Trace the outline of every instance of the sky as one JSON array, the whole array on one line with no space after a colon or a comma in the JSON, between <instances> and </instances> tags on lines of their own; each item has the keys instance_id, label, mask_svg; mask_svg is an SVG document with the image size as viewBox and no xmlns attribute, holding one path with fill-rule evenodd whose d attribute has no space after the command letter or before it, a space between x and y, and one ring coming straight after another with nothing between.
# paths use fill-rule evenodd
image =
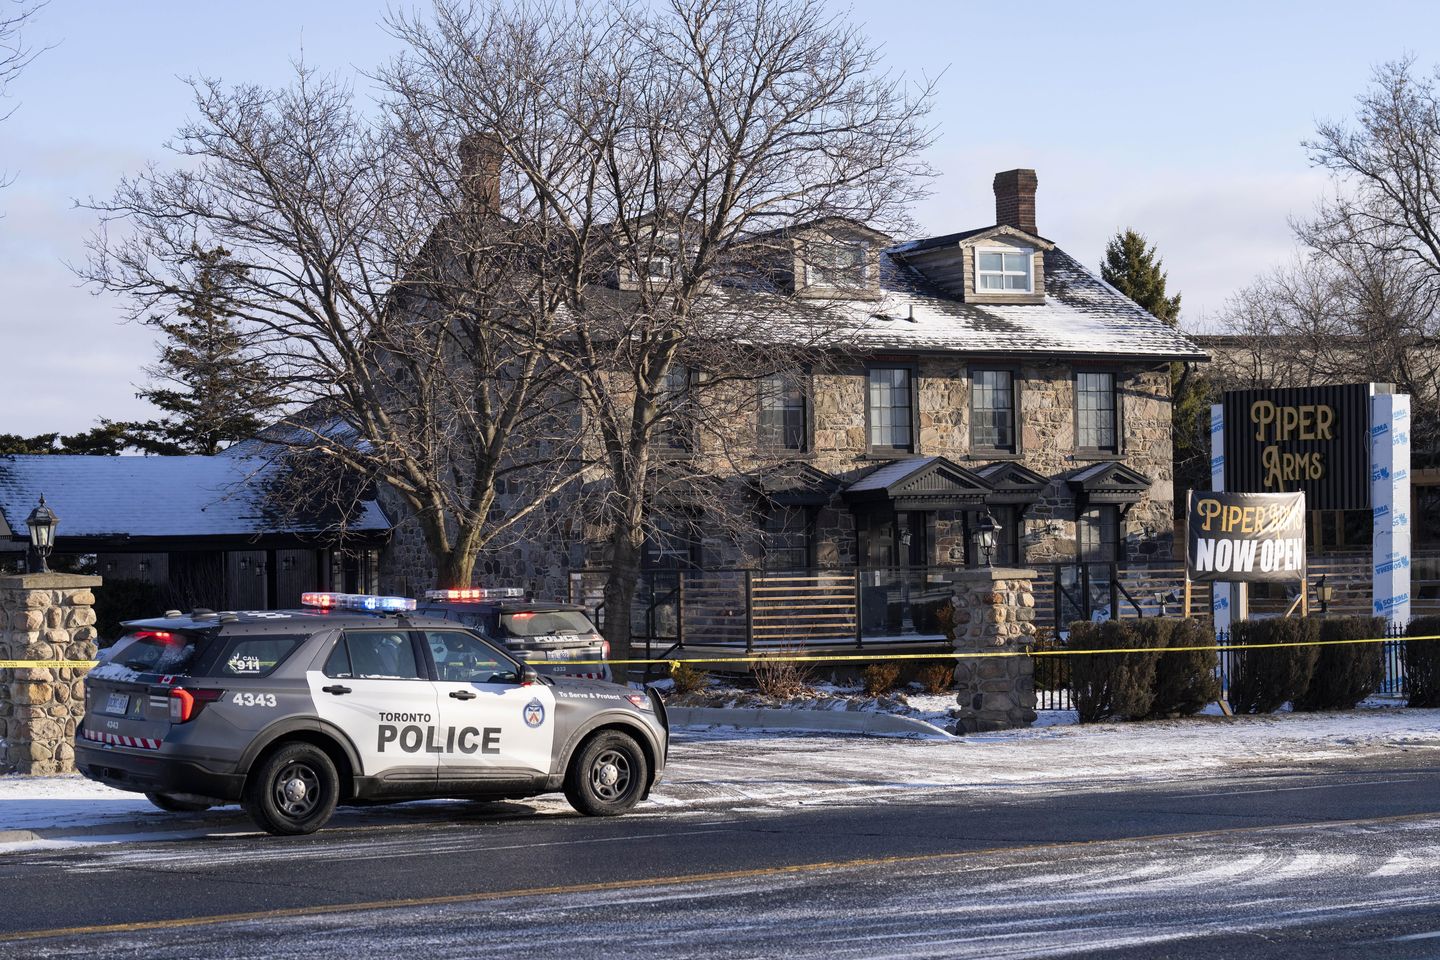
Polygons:
<instances>
[{"instance_id":1,"label":"sky","mask_svg":"<svg viewBox=\"0 0 1440 960\"><path fill-rule=\"evenodd\" d=\"M1411 54L1428 71L1440 58L1422 42L1440 36L1440 4L1429 2L1245 2L1168 3L932 0L856 0L850 13L882 47L889 67L914 75L942 75L933 118L939 136L927 159L942 174L914 215L924 236L994 223L992 177L996 171L1028 166L1038 171L1038 231L1093 268L1116 229L1133 226L1158 246L1188 329L1212 330L1228 296L1294 254L1290 219L1307 215L1326 188L1326 176L1309 165L1302 143L1320 120L1349 117L1375 66ZM351 76L388 58L398 47L383 28L384 0L51 0L27 31L27 43L46 48L9 91L14 114L0 124L0 166L15 182L0 192L0 340L6 371L0 433L77 432L99 419L143 419L155 413L134 395L157 351L153 329L123 321L123 302L80 285L70 266L83 262L96 217L75 202L110 195L121 176L171 161L163 145L192 112L185 75L282 86L300 54L313 67Z\"/></svg>"}]
</instances>

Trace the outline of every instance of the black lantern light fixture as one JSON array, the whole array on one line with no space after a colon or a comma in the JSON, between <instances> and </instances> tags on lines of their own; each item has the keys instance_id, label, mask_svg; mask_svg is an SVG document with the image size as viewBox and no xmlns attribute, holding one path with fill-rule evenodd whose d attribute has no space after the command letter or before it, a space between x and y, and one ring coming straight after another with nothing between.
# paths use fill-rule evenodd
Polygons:
<instances>
[{"instance_id":1,"label":"black lantern light fixture","mask_svg":"<svg viewBox=\"0 0 1440 960\"><path fill-rule=\"evenodd\" d=\"M986 567L992 566L993 553L996 545L996 533L997 523L988 510L981 513L978 519L977 526L976 542L983 555L983 562Z\"/></svg>"},{"instance_id":2,"label":"black lantern light fixture","mask_svg":"<svg viewBox=\"0 0 1440 960\"><path fill-rule=\"evenodd\" d=\"M47 560L53 550L55 531L58 524L58 517L46 504L42 494L37 507L31 512L26 520L30 545L27 561L28 571L32 573L49 573Z\"/></svg>"}]
</instances>

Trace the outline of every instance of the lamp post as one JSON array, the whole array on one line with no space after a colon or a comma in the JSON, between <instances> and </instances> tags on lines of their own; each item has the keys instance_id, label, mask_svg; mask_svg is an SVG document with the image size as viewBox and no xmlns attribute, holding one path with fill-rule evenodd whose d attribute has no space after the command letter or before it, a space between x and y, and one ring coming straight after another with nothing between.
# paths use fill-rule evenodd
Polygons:
<instances>
[{"instance_id":1,"label":"lamp post","mask_svg":"<svg viewBox=\"0 0 1440 960\"><path fill-rule=\"evenodd\" d=\"M996 521L988 510L980 514L977 523L977 543L983 555L984 564L987 568L992 566L992 557L996 542Z\"/></svg>"},{"instance_id":2,"label":"lamp post","mask_svg":"<svg viewBox=\"0 0 1440 960\"><path fill-rule=\"evenodd\" d=\"M47 560L53 549L55 530L58 524L58 517L46 504L42 494L37 506L26 519L30 544L27 560L27 568L30 573L49 573Z\"/></svg>"}]
</instances>

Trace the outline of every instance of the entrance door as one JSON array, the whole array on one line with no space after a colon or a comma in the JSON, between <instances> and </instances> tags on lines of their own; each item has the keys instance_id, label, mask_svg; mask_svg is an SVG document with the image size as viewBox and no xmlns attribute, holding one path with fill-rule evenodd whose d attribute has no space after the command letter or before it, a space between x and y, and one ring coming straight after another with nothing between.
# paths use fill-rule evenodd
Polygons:
<instances>
[{"instance_id":1,"label":"entrance door","mask_svg":"<svg viewBox=\"0 0 1440 960\"><path fill-rule=\"evenodd\" d=\"M432 792L438 771L437 756L424 748L427 737L433 739L436 720L436 689L419 664L411 631L399 628L349 630L339 639L321 670L307 672L307 681L318 716L347 733L359 756L364 775L385 781L384 792L422 794Z\"/></svg>"},{"instance_id":2,"label":"entrance door","mask_svg":"<svg viewBox=\"0 0 1440 960\"><path fill-rule=\"evenodd\" d=\"M443 750L439 751L440 779L448 786L454 784L466 792L482 792L503 783L530 783L549 774L555 728L553 691L542 682L521 686L516 665L469 631L432 630L422 633L436 669L440 727L444 732Z\"/></svg>"}]
</instances>

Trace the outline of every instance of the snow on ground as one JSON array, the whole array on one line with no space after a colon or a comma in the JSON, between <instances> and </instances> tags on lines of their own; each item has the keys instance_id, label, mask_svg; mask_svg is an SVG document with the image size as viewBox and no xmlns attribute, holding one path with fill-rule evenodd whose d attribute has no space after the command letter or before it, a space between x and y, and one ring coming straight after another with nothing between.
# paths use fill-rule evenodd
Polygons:
<instances>
[{"instance_id":1,"label":"snow on ground","mask_svg":"<svg viewBox=\"0 0 1440 960\"><path fill-rule=\"evenodd\" d=\"M1138 783L1239 775L1311 764L1413 758L1413 763L1433 763L1440 754L1440 710L1415 710L1391 707L1330 714L1282 714L1232 718L1206 716L1146 723L1075 725L1072 715L1044 715L1036 727L941 741L900 740L828 735L769 735L728 728L676 730L665 779L645 806L654 813L676 812L699 804L793 806L814 803L882 802L938 791L1026 792L1084 792ZM50 834L120 835L138 829L234 829L243 822L236 807L186 815L162 814L139 795L113 790L77 776L27 777L0 776L0 831L29 830ZM343 820L387 815L363 808L345 812ZM541 812L564 811L564 801L538 801Z\"/></svg>"},{"instance_id":2,"label":"snow on ground","mask_svg":"<svg viewBox=\"0 0 1440 960\"><path fill-rule=\"evenodd\" d=\"M1230 718L1206 716L1144 723L1081 725L1060 723L944 741L881 740L865 738L757 736L719 729L683 733L673 749L665 783L651 802L681 807L700 802L756 803L790 805L878 800L935 791L977 790L1002 796L1006 790L1023 790L1025 794L1104 790L1123 785L1246 775L1264 771L1326 763L1395 760L1413 753L1415 763L1430 763L1440 756L1440 710L1391 708L1327 714L1283 714Z\"/></svg>"}]
</instances>

